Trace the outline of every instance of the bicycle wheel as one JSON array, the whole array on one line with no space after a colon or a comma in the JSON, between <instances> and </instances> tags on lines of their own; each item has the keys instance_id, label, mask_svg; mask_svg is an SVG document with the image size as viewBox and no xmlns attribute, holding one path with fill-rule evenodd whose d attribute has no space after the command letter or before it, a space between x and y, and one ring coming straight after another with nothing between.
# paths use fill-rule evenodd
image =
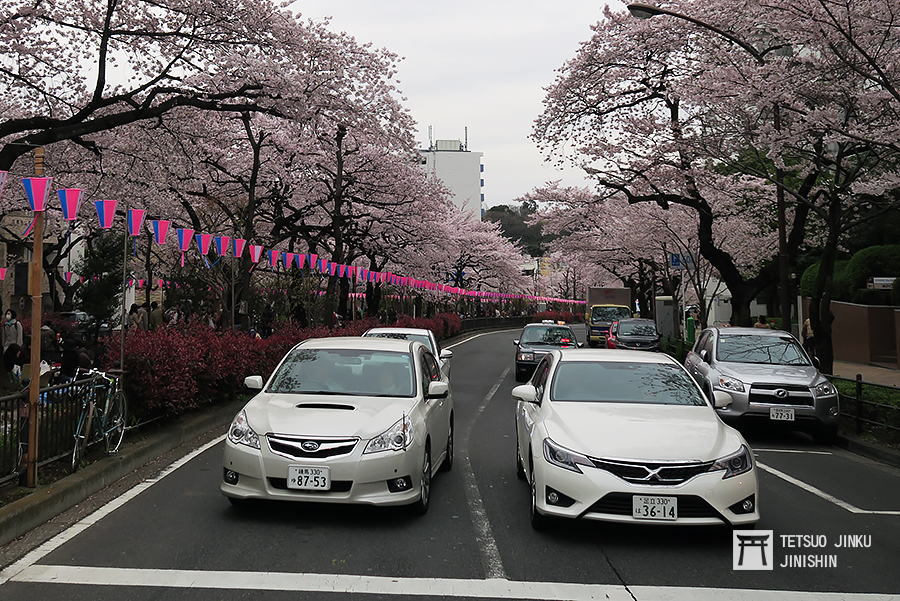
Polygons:
<instances>
[{"instance_id":1,"label":"bicycle wheel","mask_svg":"<svg viewBox=\"0 0 900 601\"><path fill-rule=\"evenodd\" d=\"M104 437L107 454L112 455L119 450L127 423L127 400L123 391L116 391L110 399L107 408L103 421L104 427Z\"/></svg>"},{"instance_id":2,"label":"bicycle wheel","mask_svg":"<svg viewBox=\"0 0 900 601\"><path fill-rule=\"evenodd\" d=\"M71 458L71 469L73 473L78 470L86 448L88 443L88 436L90 423L88 407L86 404L82 410L79 418L74 437L75 440Z\"/></svg>"}]
</instances>

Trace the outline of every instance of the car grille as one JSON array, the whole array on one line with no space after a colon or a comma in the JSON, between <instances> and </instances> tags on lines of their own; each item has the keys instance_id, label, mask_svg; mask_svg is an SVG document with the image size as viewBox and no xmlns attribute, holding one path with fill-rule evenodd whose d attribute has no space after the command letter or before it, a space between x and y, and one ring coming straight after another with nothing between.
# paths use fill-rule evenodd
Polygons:
<instances>
[{"instance_id":1,"label":"car grille","mask_svg":"<svg viewBox=\"0 0 900 601\"><path fill-rule=\"evenodd\" d=\"M633 494L616 492L607 494L588 509L585 514L595 513L631 516L633 512ZM721 517L719 513L706 501L702 498L694 495L674 495L677 499L679 518L698 518Z\"/></svg>"},{"instance_id":2,"label":"car grille","mask_svg":"<svg viewBox=\"0 0 900 601\"><path fill-rule=\"evenodd\" d=\"M749 398L749 402L759 404L799 405L800 406L813 406L814 402L813 395L808 387L799 385L765 384L754 384L750 386Z\"/></svg>"},{"instance_id":3,"label":"car grille","mask_svg":"<svg viewBox=\"0 0 900 601\"><path fill-rule=\"evenodd\" d=\"M291 459L302 459L325 458L350 454L358 442L359 438L346 438L336 439L292 436L273 434L267 434L267 440L271 451L275 454Z\"/></svg>"},{"instance_id":4,"label":"car grille","mask_svg":"<svg viewBox=\"0 0 900 601\"><path fill-rule=\"evenodd\" d=\"M630 483L649 485L678 485L698 475L708 471L714 462L695 463L697 462L672 464L668 463L651 463L616 461L591 458L592 463L598 468L608 472Z\"/></svg>"},{"instance_id":5,"label":"car grille","mask_svg":"<svg viewBox=\"0 0 900 601\"><path fill-rule=\"evenodd\" d=\"M345 493L351 490L353 481L332 481L330 490L303 490L289 489L287 485L287 478L275 478L271 477L267 480L272 488L280 490L290 490L294 492L305 494L314 494Z\"/></svg>"}]
</instances>

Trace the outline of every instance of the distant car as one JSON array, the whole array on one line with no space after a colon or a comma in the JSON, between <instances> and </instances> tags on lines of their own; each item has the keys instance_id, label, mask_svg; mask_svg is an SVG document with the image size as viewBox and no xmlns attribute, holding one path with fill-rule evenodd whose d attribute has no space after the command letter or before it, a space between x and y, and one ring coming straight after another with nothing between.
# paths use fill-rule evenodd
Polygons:
<instances>
[{"instance_id":1,"label":"distant car","mask_svg":"<svg viewBox=\"0 0 900 601\"><path fill-rule=\"evenodd\" d=\"M753 419L784 424L810 432L820 443L832 442L836 437L840 411L837 390L818 370L814 362L794 337L785 331L756 328L713 327L702 330L685 361L685 366L708 396L720 390L731 395L731 402L726 406L716 408L721 418L732 421Z\"/></svg>"},{"instance_id":2,"label":"distant car","mask_svg":"<svg viewBox=\"0 0 900 601\"><path fill-rule=\"evenodd\" d=\"M606 337L606 342L605 347L609 349L616 349L615 342L618 326L618 321L613 321L610 325L610 327Z\"/></svg>"},{"instance_id":3,"label":"distant car","mask_svg":"<svg viewBox=\"0 0 900 601\"><path fill-rule=\"evenodd\" d=\"M723 423L699 387L677 361L666 354L629 351L559 349L544 355L529 383L514 388L518 477L531 485L531 523L537 530L546 527L549 516L637 524L684 525L722 525L751 528L760 518L758 503L758 480L752 451L739 432ZM717 391L715 403L728 402L727 394Z\"/></svg>"},{"instance_id":4,"label":"distant car","mask_svg":"<svg viewBox=\"0 0 900 601\"><path fill-rule=\"evenodd\" d=\"M438 358L442 370L449 378L453 352L448 349L441 349L439 342L433 332L429 329L389 327L376 327L368 330L362 335L365 337L372 337L389 338L401 340L416 341L420 342L426 345L435 357Z\"/></svg>"},{"instance_id":5,"label":"distant car","mask_svg":"<svg viewBox=\"0 0 900 601\"><path fill-rule=\"evenodd\" d=\"M660 336L654 321L650 319L630 318L615 322L615 333L610 348L634 350L659 351Z\"/></svg>"},{"instance_id":6,"label":"distant car","mask_svg":"<svg viewBox=\"0 0 900 601\"><path fill-rule=\"evenodd\" d=\"M261 391L236 415L226 435L221 491L235 506L248 499L382 505L413 505L417 513L427 512L431 498L431 480L439 466L449 470L453 461L454 408L448 382L431 351L420 342L358 337L338 337L302 341L287 353L265 384L261 376L248 376L245 386Z\"/></svg>"},{"instance_id":7,"label":"distant car","mask_svg":"<svg viewBox=\"0 0 900 601\"><path fill-rule=\"evenodd\" d=\"M527 324L523 329L519 338L513 341L516 346L515 367L516 371L515 376L517 382L526 381L531 375L543 356L553 348L575 348L580 346L572 329L566 325L561 325L549 320L541 323Z\"/></svg>"}]
</instances>

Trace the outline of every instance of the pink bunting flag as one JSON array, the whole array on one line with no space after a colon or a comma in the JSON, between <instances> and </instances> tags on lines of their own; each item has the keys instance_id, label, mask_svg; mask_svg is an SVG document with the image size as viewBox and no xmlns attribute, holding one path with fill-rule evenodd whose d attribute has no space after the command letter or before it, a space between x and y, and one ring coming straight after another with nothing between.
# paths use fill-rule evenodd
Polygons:
<instances>
[{"instance_id":1,"label":"pink bunting flag","mask_svg":"<svg viewBox=\"0 0 900 601\"><path fill-rule=\"evenodd\" d=\"M67 284L71 284L71 281L73 276L73 272L64 272L64 277Z\"/></svg>"},{"instance_id":2,"label":"pink bunting flag","mask_svg":"<svg viewBox=\"0 0 900 601\"><path fill-rule=\"evenodd\" d=\"M7 268L3 267L5 268L0 268L0 280L5 280L7 269Z\"/></svg>"},{"instance_id":3,"label":"pink bunting flag","mask_svg":"<svg viewBox=\"0 0 900 601\"><path fill-rule=\"evenodd\" d=\"M263 246L259 245L250 245L249 247L251 259L252 263L258 263L261 257L263 250Z\"/></svg>"},{"instance_id":4,"label":"pink bunting flag","mask_svg":"<svg viewBox=\"0 0 900 601\"><path fill-rule=\"evenodd\" d=\"M212 235L200 233L195 235L197 242L198 246L202 255L207 255L210 249L212 241Z\"/></svg>"},{"instance_id":5,"label":"pink bunting flag","mask_svg":"<svg viewBox=\"0 0 900 601\"><path fill-rule=\"evenodd\" d=\"M321 272L321 268L317 260L318 254L308 254L307 257L310 269L317 269Z\"/></svg>"},{"instance_id":6,"label":"pink bunting flag","mask_svg":"<svg viewBox=\"0 0 900 601\"><path fill-rule=\"evenodd\" d=\"M37 212L44 211L47 199L53 178L40 177L34 178L23 178L23 183L31 210Z\"/></svg>"},{"instance_id":7,"label":"pink bunting flag","mask_svg":"<svg viewBox=\"0 0 900 601\"><path fill-rule=\"evenodd\" d=\"M304 263L307 257L307 255L303 254L297 254L296 256L298 268L302 269L304 267Z\"/></svg>"},{"instance_id":8,"label":"pink bunting flag","mask_svg":"<svg viewBox=\"0 0 900 601\"><path fill-rule=\"evenodd\" d=\"M234 256L239 259L242 255L246 244L246 239L235 238L232 242Z\"/></svg>"},{"instance_id":9,"label":"pink bunting flag","mask_svg":"<svg viewBox=\"0 0 900 601\"><path fill-rule=\"evenodd\" d=\"M280 250L269 250L268 253L269 264L272 269L276 268Z\"/></svg>"},{"instance_id":10,"label":"pink bunting flag","mask_svg":"<svg viewBox=\"0 0 900 601\"><path fill-rule=\"evenodd\" d=\"M227 252L230 240L230 237L224 236L216 236L214 240L218 256L223 257Z\"/></svg>"},{"instance_id":11,"label":"pink bunting flag","mask_svg":"<svg viewBox=\"0 0 900 601\"><path fill-rule=\"evenodd\" d=\"M151 223L156 244L164 244L172 221L166 220L152 220Z\"/></svg>"},{"instance_id":12,"label":"pink bunting flag","mask_svg":"<svg viewBox=\"0 0 900 601\"><path fill-rule=\"evenodd\" d=\"M113 223L117 201L115 200L99 200L94 202L100 224L101 229L107 229L111 228Z\"/></svg>"},{"instance_id":13,"label":"pink bunting flag","mask_svg":"<svg viewBox=\"0 0 900 601\"><path fill-rule=\"evenodd\" d=\"M2 196L2 193L4 186L6 180L8 175L8 171L0 171L0 196Z\"/></svg>"},{"instance_id":14,"label":"pink bunting flag","mask_svg":"<svg viewBox=\"0 0 900 601\"><path fill-rule=\"evenodd\" d=\"M63 214L64 220L72 221L77 219L80 206L80 202L83 191L80 189L61 189L57 191Z\"/></svg>"},{"instance_id":15,"label":"pink bunting flag","mask_svg":"<svg viewBox=\"0 0 900 601\"><path fill-rule=\"evenodd\" d=\"M179 244L179 248L181 252L181 266L184 267L185 252L189 249L194 230L190 229L178 228L177 233Z\"/></svg>"},{"instance_id":16,"label":"pink bunting flag","mask_svg":"<svg viewBox=\"0 0 900 601\"><path fill-rule=\"evenodd\" d=\"M291 268L294 261L295 254L288 252L283 253L284 264L285 268Z\"/></svg>"},{"instance_id":17,"label":"pink bunting flag","mask_svg":"<svg viewBox=\"0 0 900 601\"><path fill-rule=\"evenodd\" d=\"M141 209L129 209L127 212L127 224L129 235L134 236L140 235L146 211Z\"/></svg>"}]
</instances>

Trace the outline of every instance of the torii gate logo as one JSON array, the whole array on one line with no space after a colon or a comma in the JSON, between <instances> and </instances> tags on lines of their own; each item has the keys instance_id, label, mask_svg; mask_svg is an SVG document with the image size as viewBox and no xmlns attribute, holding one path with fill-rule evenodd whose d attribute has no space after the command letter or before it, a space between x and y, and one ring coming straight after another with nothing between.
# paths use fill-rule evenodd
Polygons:
<instances>
[{"instance_id":1,"label":"torii gate logo","mask_svg":"<svg viewBox=\"0 0 900 601\"><path fill-rule=\"evenodd\" d=\"M733 534L733 570L773 570L774 564L774 550L772 542L774 538L772 530L735 530Z\"/></svg>"}]
</instances>

